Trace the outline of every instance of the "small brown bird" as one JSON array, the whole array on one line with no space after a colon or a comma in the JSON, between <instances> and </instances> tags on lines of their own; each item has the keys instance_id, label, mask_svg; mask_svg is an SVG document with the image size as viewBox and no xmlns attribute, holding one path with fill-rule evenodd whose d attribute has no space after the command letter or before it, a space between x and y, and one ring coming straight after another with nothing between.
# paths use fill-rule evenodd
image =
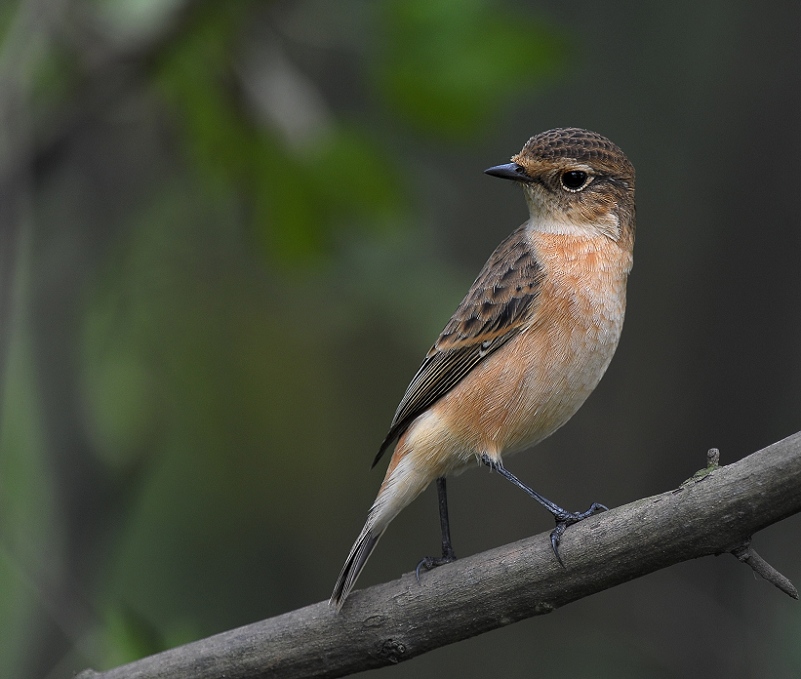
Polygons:
<instances>
[{"instance_id":1,"label":"small brown bird","mask_svg":"<svg viewBox=\"0 0 801 679\"><path fill-rule=\"evenodd\" d=\"M442 557L422 559L417 569L430 569L454 560L448 521L445 477L477 463L493 468L548 509L558 523L551 535L552 548L560 564L559 539L567 527L606 507L596 503L580 514L566 511L529 488L503 466L502 456L537 444L567 422L599 383L617 347L624 319L626 282L631 269L635 229L635 168L619 148L600 134L577 128L559 128L533 136L510 163L485 170L487 174L516 181L522 186L531 217L496 248L408 386L373 464L397 440L383 483L337 580L330 603L340 609L388 524L433 481L437 481L442 539Z\"/></svg>"}]
</instances>

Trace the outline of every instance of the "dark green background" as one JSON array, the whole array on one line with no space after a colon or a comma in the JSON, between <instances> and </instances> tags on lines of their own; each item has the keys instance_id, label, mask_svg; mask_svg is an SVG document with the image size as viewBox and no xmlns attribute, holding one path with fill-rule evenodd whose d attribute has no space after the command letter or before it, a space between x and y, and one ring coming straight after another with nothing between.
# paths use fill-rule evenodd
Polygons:
<instances>
[{"instance_id":1,"label":"dark green background","mask_svg":"<svg viewBox=\"0 0 801 679\"><path fill-rule=\"evenodd\" d=\"M579 125L607 134L629 154L638 172L638 235L624 337L606 378L579 414L549 441L506 462L515 473L564 507L579 509L596 500L614 506L672 488L705 464L706 449L718 446L725 464L801 429L801 223L797 167L801 156L801 2L538 2L474 0L238 2L83 0L19 0L0 6L0 284L2 408L0 423L0 677L56 679L88 666L99 669L327 598L382 478L370 464L409 378L492 249L527 216L520 191L481 172L508 159L531 135L554 126ZM801 676L801 608L728 556L680 565L557 611L378 672L386 676L789 679ZM550 516L509 485L478 469L450 483L453 538L462 556L551 528ZM435 495L430 489L391 525L359 585L394 579L439 547ZM797 516L756 536L755 548L799 585L801 579Z\"/></svg>"}]
</instances>

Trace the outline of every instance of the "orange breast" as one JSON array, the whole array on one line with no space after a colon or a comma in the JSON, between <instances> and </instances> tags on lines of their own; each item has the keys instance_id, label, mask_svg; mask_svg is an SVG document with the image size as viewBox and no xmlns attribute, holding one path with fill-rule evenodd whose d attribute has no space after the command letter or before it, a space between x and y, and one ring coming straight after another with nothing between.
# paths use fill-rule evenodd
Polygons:
<instances>
[{"instance_id":1,"label":"orange breast","mask_svg":"<svg viewBox=\"0 0 801 679\"><path fill-rule=\"evenodd\" d=\"M523 332L477 367L449 393L433 406L432 411L465 453L497 456L533 445L550 435L571 417L595 388L605 371L617 346L624 320L626 279L631 266L631 254L606 237L584 238L554 234L534 233L531 241L545 275L533 315Z\"/></svg>"}]
</instances>

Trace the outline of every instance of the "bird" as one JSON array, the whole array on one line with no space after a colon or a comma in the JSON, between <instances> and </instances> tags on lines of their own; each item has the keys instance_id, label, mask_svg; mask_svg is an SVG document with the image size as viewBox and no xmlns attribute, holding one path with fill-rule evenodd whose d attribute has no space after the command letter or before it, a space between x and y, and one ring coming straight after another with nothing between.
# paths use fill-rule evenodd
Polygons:
<instances>
[{"instance_id":1,"label":"bird","mask_svg":"<svg viewBox=\"0 0 801 679\"><path fill-rule=\"evenodd\" d=\"M487 175L510 180L522 187L530 217L496 248L424 359L399 404L373 464L395 443L387 470L365 524L342 567L329 603L339 611L389 523L434 480L437 488L443 556L423 558L417 565L416 574L455 561L448 516L446 478L477 465L489 466L551 512L557 524L550 537L555 558L564 566L558 547L565 528L607 507L595 502L584 512L568 512L527 486L504 466L503 456L530 448L555 432L571 418L599 383L618 345L625 314L627 280L633 264L635 225L635 170L623 151L606 137L581 128L567 127L544 131L530 138L510 162L484 170Z\"/></svg>"}]
</instances>

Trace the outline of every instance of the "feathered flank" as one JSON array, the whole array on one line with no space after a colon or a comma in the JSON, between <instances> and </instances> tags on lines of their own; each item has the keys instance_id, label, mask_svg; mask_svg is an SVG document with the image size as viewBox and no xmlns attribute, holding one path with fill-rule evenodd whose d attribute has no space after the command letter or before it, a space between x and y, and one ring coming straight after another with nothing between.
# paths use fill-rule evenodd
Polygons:
<instances>
[{"instance_id":1,"label":"feathered flank","mask_svg":"<svg viewBox=\"0 0 801 679\"><path fill-rule=\"evenodd\" d=\"M523 328L535 305L543 272L533 255L524 224L514 232L496 248L428 354L409 385L397 409L389 430L373 462L375 466L389 446L401 435L415 418L452 389L482 361L499 349Z\"/></svg>"}]
</instances>

